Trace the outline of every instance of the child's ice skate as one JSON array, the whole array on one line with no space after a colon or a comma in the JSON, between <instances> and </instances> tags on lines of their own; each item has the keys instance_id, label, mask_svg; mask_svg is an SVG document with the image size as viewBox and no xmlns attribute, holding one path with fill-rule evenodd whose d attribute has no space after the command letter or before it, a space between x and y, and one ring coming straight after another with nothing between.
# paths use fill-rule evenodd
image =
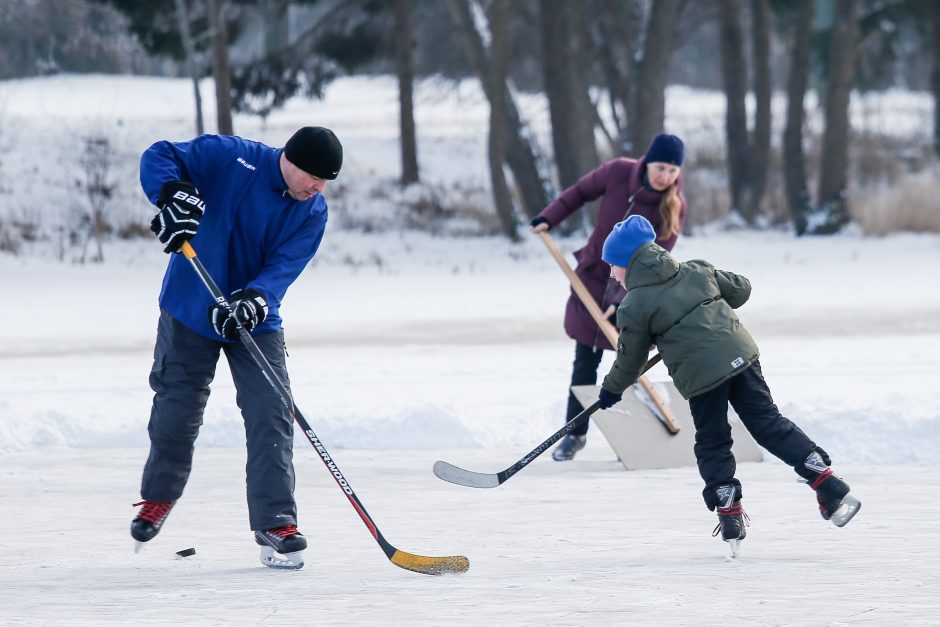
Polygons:
<instances>
[{"instance_id":1,"label":"child's ice skate","mask_svg":"<svg viewBox=\"0 0 940 627\"><path fill-rule=\"evenodd\" d=\"M834 475L829 465L830 460L823 450L818 448L809 454L801 467L795 469L816 492L820 511L822 518L831 521L836 527L843 527L853 518L860 508L861 504L859 500L850 493L850 487L839 477Z\"/></svg>"},{"instance_id":2,"label":"child's ice skate","mask_svg":"<svg viewBox=\"0 0 940 627\"><path fill-rule=\"evenodd\" d=\"M733 559L739 555L741 542L746 536L746 527L749 523L749 518L743 509L738 491L735 485L727 484L719 486L716 490L718 500L717 513L720 520L713 531L713 537L721 534L721 538L729 544L730 552L729 558Z\"/></svg>"}]
</instances>

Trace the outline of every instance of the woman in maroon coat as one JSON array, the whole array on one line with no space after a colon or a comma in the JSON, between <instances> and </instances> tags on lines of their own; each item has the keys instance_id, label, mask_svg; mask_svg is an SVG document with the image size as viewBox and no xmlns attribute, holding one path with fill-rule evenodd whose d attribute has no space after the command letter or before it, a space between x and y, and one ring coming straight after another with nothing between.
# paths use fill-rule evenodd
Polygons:
<instances>
[{"instance_id":1,"label":"woman in maroon coat","mask_svg":"<svg viewBox=\"0 0 940 627\"><path fill-rule=\"evenodd\" d=\"M640 159L617 158L588 173L544 209L531 223L533 233L548 230L567 218L586 203L602 197L597 223L585 246L574 253L578 263L575 271L607 316L612 316L626 293L619 284L610 278L610 266L601 260L601 247L615 225L630 215L641 215L651 222L657 234L656 243L671 252L686 219L686 202L682 192L680 172L684 154L683 142L675 135L659 134L652 141L645 155ZM604 350L614 349L573 290L567 303L564 325L566 332L576 343L571 385L592 385L596 383L598 367ZM565 437L552 456L557 461L570 460L585 445L588 425L585 421L584 426ZM566 423L579 413L582 407L569 391Z\"/></svg>"}]
</instances>

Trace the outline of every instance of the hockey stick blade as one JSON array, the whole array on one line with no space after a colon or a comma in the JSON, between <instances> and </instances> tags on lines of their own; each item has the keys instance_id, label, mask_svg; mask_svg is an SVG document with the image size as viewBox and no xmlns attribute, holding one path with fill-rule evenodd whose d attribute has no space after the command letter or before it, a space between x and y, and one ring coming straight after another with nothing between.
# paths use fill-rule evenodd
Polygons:
<instances>
[{"instance_id":1,"label":"hockey stick blade","mask_svg":"<svg viewBox=\"0 0 940 627\"><path fill-rule=\"evenodd\" d=\"M498 474L494 474L480 473L466 470L443 461L437 461L433 467L433 471L436 476L441 479L448 482L468 487L481 488L492 488L497 487L500 483Z\"/></svg>"},{"instance_id":2,"label":"hockey stick blade","mask_svg":"<svg viewBox=\"0 0 940 627\"><path fill-rule=\"evenodd\" d=\"M469 569L469 559L463 556L427 557L396 550L390 559L393 564L403 569L423 574L432 575L457 574L465 572Z\"/></svg>"},{"instance_id":3,"label":"hockey stick blade","mask_svg":"<svg viewBox=\"0 0 940 627\"><path fill-rule=\"evenodd\" d=\"M436 462L433 469L435 475L443 480L462 486L478 488L491 488L499 486L528 465L539 456L553 444L587 421L593 413L599 409L600 402L597 401L585 409L525 456L510 466L496 474L479 473L466 470L442 461Z\"/></svg>"}]
</instances>

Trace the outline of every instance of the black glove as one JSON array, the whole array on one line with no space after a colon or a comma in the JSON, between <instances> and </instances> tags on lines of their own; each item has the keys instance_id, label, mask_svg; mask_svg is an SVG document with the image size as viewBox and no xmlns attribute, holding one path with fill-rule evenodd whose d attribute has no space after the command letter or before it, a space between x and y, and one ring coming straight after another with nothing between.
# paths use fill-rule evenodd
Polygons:
<instances>
[{"instance_id":1,"label":"black glove","mask_svg":"<svg viewBox=\"0 0 940 627\"><path fill-rule=\"evenodd\" d=\"M216 303L210 306L208 312L210 322L216 333L225 338L234 340L239 338L238 322L249 334L266 319L268 311L266 300L260 291L250 288L245 290L239 289L232 292L229 300L231 311Z\"/></svg>"},{"instance_id":2,"label":"black glove","mask_svg":"<svg viewBox=\"0 0 940 627\"><path fill-rule=\"evenodd\" d=\"M617 403L622 400L623 393L615 394L602 387L599 394L599 409L608 409Z\"/></svg>"},{"instance_id":3,"label":"black glove","mask_svg":"<svg viewBox=\"0 0 940 627\"><path fill-rule=\"evenodd\" d=\"M205 204L198 191L192 184L182 181L172 181L163 184L157 204L160 210L151 222L150 230L154 232L161 243L165 244L164 252L169 253L178 252L183 243L189 240L195 235L205 208Z\"/></svg>"},{"instance_id":4,"label":"black glove","mask_svg":"<svg viewBox=\"0 0 940 627\"><path fill-rule=\"evenodd\" d=\"M539 216L534 217L529 223L530 227L534 228L541 224L546 224L550 231L551 225L546 218Z\"/></svg>"}]
</instances>

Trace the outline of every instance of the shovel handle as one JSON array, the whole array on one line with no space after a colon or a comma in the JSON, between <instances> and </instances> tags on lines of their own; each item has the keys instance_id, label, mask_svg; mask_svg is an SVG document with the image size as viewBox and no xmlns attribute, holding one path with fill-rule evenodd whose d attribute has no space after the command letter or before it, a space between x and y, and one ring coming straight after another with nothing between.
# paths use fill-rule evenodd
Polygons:
<instances>
[{"instance_id":1,"label":"shovel handle","mask_svg":"<svg viewBox=\"0 0 940 627\"><path fill-rule=\"evenodd\" d=\"M551 235L546 231L539 231L538 234L549 251L567 277L572 287L579 298L615 350L619 340L619 335L616 329L605 317L599 306L582 281L572 269ZM659 416L667 430L673 434L677 433L681 428L659 394L646 377L641 375L636 381L650 398L658 410Z\"/></svg>"}]
</instances>

